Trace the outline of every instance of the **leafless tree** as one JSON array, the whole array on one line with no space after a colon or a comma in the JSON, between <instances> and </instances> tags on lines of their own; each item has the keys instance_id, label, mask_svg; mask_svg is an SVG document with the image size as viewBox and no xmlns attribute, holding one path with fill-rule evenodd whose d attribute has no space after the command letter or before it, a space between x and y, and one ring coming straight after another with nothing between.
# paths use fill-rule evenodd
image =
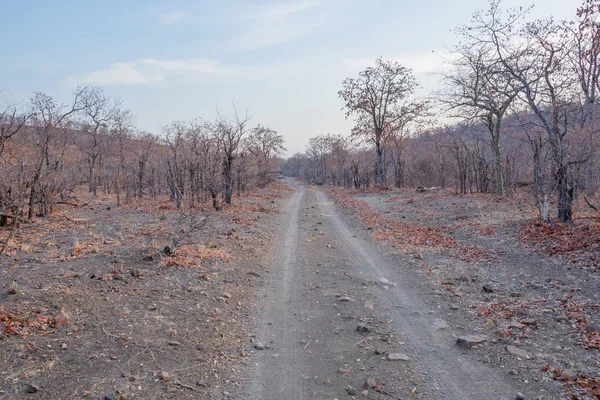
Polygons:
<instances>
[{"instance_id":1,"label":"leafless tree","mask_svg":"<svg viewBox=\"0 0 600 400\"><path fill-rule=\"evenodd\" d=\"M98 87L89 87L86 95L84 101L85 106L82 110L82 118L79 124L82 136L78 139L79 145L82 151L87 157L88 169L89 191L96 195L97 191L98 181L96 173L96 168L99 161L102 162L102 156L106 149L108 140L110 139L109 128L113 121L119 114L119 109L120 105L118 101L113 101L106 96L102 88Z\"/></svg>"},{"instance_id":2,"label":"leafless tree","mask_svg":"<svg viewBox=\"0 0 600 400\"><path fill-rule=\"evenodd\" d=\"M114 182L114 186L117 198L117 206L120 206L121 200L121 192L124 188L126 192L126 201L129 202L131 196L130 191L130 185L126 183L127 177L127 167L128 153L130 150L130 142L133 137L134 131L134 118L133 114L130 110L122 109L116 109L111 122L108 133L112 142L116 145L119 159L119 164Z\"/></svg>"},{"instance_id":3,"label":"leafless tree","mask_svg":"<svg viewBox=\"0 0 600 400\"><path fill-rule=\"evenodd\" d=\"M30 185L28 219L32 221L36 200L42 208L41 213L45 213L49 193L44 191L43 175L52 173L61 165L62 161L59 153L55 159L51 153L52 142L57 138L59 132L66 136L65 130L71 127L69 118L93 104L94 100L90 97L92 88L88 86L81 86L75 90L73 102L68 106L56 104L50 95L38 92L31 100L32 114L35 120L33 133L34 137L35 157ZM65 143L61 147L64 152Z\"/></svg>"},{"instance_id":4,"label":"leafless tree","mask_svg":"<svg viewBox=\"0 0 600 400\"><path fill-rule=\"evenodd\" d=\"M446 89L437 95L438 101L444 105L446 110L452 116L468 122L478 122L483 121L487 127L490 138L490 143L495 162L495 191L498 196L504 196L503 159L500 142L504 117L522 88L517 81L496 58L494 48L487 43L481 42L472 43L470 32L467 28L459 30L465 39L454 51L454 60L450 63L452 70L442 75Z\"/></svg>"},{"instance_id":5,"label":"leafless tree","mask_svg":"<svg viewBox=\"0 0 600 400\"><path fill-rule=\"evenodd\" d=\"M500 9L500 0L491 0L488 12L476 12L469 30L469 35L473 40L489 44L493 47L496 59L519 84L522 88L520 96L537 118L539 126L545 131L547 140L553 152L554 178L558 199L558 220L565 223L572 219L573 188L569 180L569 167L585 161L581 159L569 159L566 137L573 129L573 123L570 117L576 104L576 97L573 90L577 84L577 79L569 62L569 55L572 50L573 42L566 34L564 27L549 19L525 23L522 19L525 12L514 11L504 12Z\"/></svg>"},{"instance_id":6,"label":"leafless tree","mask_svg":"<svg viewBox=\"0 0 600 400\"><path fill-rule=\"evenodd\" d=\"M184 122L178 121L174 121L169 125L161 127L169 150L169 155L166 161L167 165L167 181L170 191L171 200L174 200L178 209L182 208L185 191L186 175L186 157L185 152L187 128Z\"/></svg>"},{"instance_id":7,"label":"leafless tree","mask_svg":"<svg viewBox=\"0 0 600 400\"><path fill-rule=\"evenodd\" d=\"M224 199L227 204L231 203L233 191L233 171L236 154L242 140L249 132L248 122L251 120L247 112L242 118L238 113L236 109L233 120L229 120L219 115L214 126L214 132L223 152L223 167L224 189Z\"/></svg>"},{"instance_id":8,"label":"leafless tree","mask_svg":"<svg viewBox=\"0 0 600 400\"><path fill-rule=\"evenodd\" d=\"M32 116L32 112L22 112L13 104L9 104L2 110L0 110L0 155L1 155L5 145L5 143L22 130L22 129Z\"/></svg>"},{"instance_id":9,"label":"leafless tree","mask_svg":"<svg viewBox=\"0 0 600 400\"><path fill-rule=\"evenodd\" d=\"M375 145L376 153L376 183L384 183L383 142L383 137L386 131L390 130L396 122L403 118L408 113L412 113L423 105L409 100L418 86L411 70L394 61L385 61L380 58L375 61L375 67L368 67L359 73L358 78L348 78L343 81L342 88L338 93L344 102L347 117L352 115L356 117L356 124L352 135L364 137Z\"/></svg>"},{"instance_id":10,"label":"leafless tree","mask_svg":"<svg viewBox=\"0 0 600 400\"><path fill-rule=\"evenodd\" d=\"M259 125L250 131L250 134L247 140L247 148L256 160L257 164L258 185L263 187L272 182L274 178L274 174L278 172L274 170L274 161L275 157L282 155L285 150L283 137L275 130Z\"/></svg>"}]
</instances>

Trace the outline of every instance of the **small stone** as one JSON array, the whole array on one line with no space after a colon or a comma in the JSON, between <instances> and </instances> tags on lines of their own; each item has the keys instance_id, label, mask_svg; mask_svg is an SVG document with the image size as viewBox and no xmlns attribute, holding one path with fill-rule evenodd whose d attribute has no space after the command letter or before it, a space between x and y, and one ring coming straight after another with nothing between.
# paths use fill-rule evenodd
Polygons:
<instances>
[{"instance_id":1,"label":"small stone","mask_svg":"<svg viewBox=\"0 0 600 400\"><path fill-rule=\"evenodd\" d=\"M487 293L493 293L494 291L494 289L489 285L484 285L482 288L482 292Z\"/></svg>"},{"instance_id":2,"label":"small stone","mask_svg":"<svg viewBox=\"0 0 600 400\"><path fill-rule=\"evenodd\" d=\"M509 345L505 346L509 354L514 355L520 358L525 359L529 359L529 356L526 351L515 346Z\"/></svg>"},{"instance_id":3,"label":"small stone","mask_svg":"<svg viewBox=\"0 0 600 400\"><path fill-rule=\"evenodd\" d=\"M341 327L336 327L335 329L334 327L333 333L337 335L338 334L342 332L343 330L343 328Z\"/></svg>"},{"instance_id":4,"label":"small stone","mask_svg":"<svg viewBox=\"0 0 600 400\"><path fill-rule=\"evenodd\" d=\"M54 326L58 328L66 324L66 322L67 324L69 319L67 315L61 312L61 313L55 316L54 319Z\"/></svg>"},{"instance_id":5,"label":"small stone","mask_svg":"<svg viewBox=\"0 0 600 400\"><path fill-rule=\"evenodd\" d=\"M407 355L400 353L391 353L387 355L387 360L392 361L409 361L410 359Z\"/></svg>"},{"instance_id":6,"label":"small stone","mask_svg":"<svg viewBox=\"0 0 600 400\"><path fill-rule=\"evenodd\" d=\"M375 303L373 301L369 300L365 302L364 307L369 309L371 310L375 309L374 308Z\"/></svg>"},{"instance_id":7,"label":"small stone","mask_svg":"<svg viewBox=\"0 0 600 400\"><path fill-rule=\"evenodd\" d=\"M176 341L170 341L169 340L168 345L174 347L180 346L180 343Z\"/></svg>"},{"instance_id":8,"label":"small stone","mask_svg":"<svg viewBox=\"0 0 600 400\"><path fill-rule=\"evenodd\" d=\"M361 392L361 395L364 396L368 396L369 393L368 390L365 390Z\"/></svg>"},{"instance_id":9,"label":"small stone","mask_svg":"<svg viewBox=\"0 0 600 400\"><path fill-rule=\"evenodd\" d=\"M259 350L263 350L265 349L265 345L261 342L256 342L254 348L255 346L255 349Z\"/></svg>"},{"instance_id":10,"label":"small stone","mask_svg":"<svg viewBox=\"0 0 600 400\"><path fill-rule=\"evenodd\" d=\"M569 322L569 320L567 316L565 315L561 315L556 317L555 316L554 320L560 323L565 322Z\"/></svg>"},{"instance_id":11,"label":"small stone","mask_svg":"<svg viewBox=\"0 0 600 400\"><path fill-rule=\"evenodd\" d=\"M170 382L172 378L171 374L169 372L165 371L161 371L160 375L161 379L165 382Z\"/></svg>"},{"instance_id":12,"label":"small stone","mask_svg":"<svg viewBox=\"0 0 600 400\"><path fill-rule=\"evenodd\" d=\"M205 381L201 379L197 383L198 386L206 388L208 387Z\"/></svg>"},{"instance_id":13,"label":"small stone","mask_svg":"<svg viewBox=\"0 0 600 400\"><path fill-rule=\"evenodd\" d=\"M474 346L480 345L484 343L488 340L487 336L481 335L465 335L467 336L462 336L457 339L456 344L461 347L466 348L471 348Z\"/></svg>"},{"instance_id":14,"label":"small stone","mask_svg":"<svg viewBox=\"0 0 600 400\"><path fill-rule=\"evenodd\" d=\"M61 349L67 349L68 347L69 346L65 343L62 343L61 345Z\"/></svg>"},{"instance_id":15,"label":"small stone","mask_svg":"<svg viewBox=\"0 0 600 400\"><path fill-rule=\"evenodd\" d=\"M457 310L460 308L456 305L451 305L450 308L452 310Z\"/></svg>"},{"instance_id":16,"label":"small stone","mask_svg":"<svg viewBox=\"0 0 600 400\"><path fill-rule=\"evenodd\" d=\"M143 274L142 273L141 269L138 268L130 270L130 275L137 278L142 277Z\"/></svg>"},{"instance_id":17,"label":"small stone","mask_svg":"<svg viewBox=\"0 0 600 400\"><path fill-rule=\"evenodd\" d=\"M386 278L383 277L379 279L379 282L385 285L396 286L398 285L395 283L393 283L386 279Z\"/></svg>"},{"instance_id":18,"label":"small stone","mask_svg":"<svg viewBox=\"0 0 600 400\"><path fill-rule=\"evenodd\" d=\"M509 330L510 329L516 329L521 330L525 327L524 326L522 323L515 321L510 321L507 326Z\"/></svg>"},{"instance_id":19,"label":"small stone","mask_svg":"<svg viewBox=\"0 0 600 400\"><path fill-rule=\"evenodd\" d=\"M347 296L343 296L338 299L338 302L352 302L354 301L351 297Z\"/></svg>"},{"instance_id":20,"label":"small stone","mask_svg":"<svg viewBox=\"0 0 600 400\"><path fill-rule=\"evenodd\" d=\"M27 383L27 385L25 389L26 393L35 393L39 392L40 389L39 388L36 384L32 383Z\"/></svg>"},{"instance_id":21,"label":"small stone","mask_svg":"<svg viewBox=\"0 0 600 400\"><path fill-rule=\"evenodd\" d=\"M386 353L382 350L383 349L378 348L377 347L374 351L374 354L377 355L382 355Z\"/></svg>"},{"instance_id":22,"label":"small stone","mask_svg":"<svg viewBox=\"0 0 600 400\"><path fill-rule=\"evenodd\" d=\"M523 394L519 392L516 395L515 400L525 400L525 398Z\"/></svg>"},{"instance_id":23,"label":"small stone","mask_svg":"<svg viewBox=\"0 0 600 400\"><path fill-rule=\"evenodd\" d=\"M509 375L511 375L515 376L519 374L519 373L516 369L512 369L509 371Z\"/></svg>"},{"instance_id":24,"label":"small stone","mask_svg":"<svg viewBox=\"0 0 600 400\"><path fill-rule=\"evenodd\" d=\"M561 372L560 377L564 380L568 380L573 378L576 377L577 374L573 370L569 369L566 369Z\"/></svg>"},{"instance_id":25,"label":"small stone","mask_svg":"<svg viewBox=\"0 0 600 400\"><path fill-rule=\"evenodd\" d=\"M11 287L8 291L7 293L10 295L14 295L18 294L18 290L14 287Z\"/></svg>"},{"instance_id":26,"label":"small stone","mask_svg":"<svg viewBox=\"0 0 600 400\"><path fill-rule=\"evenodd\" d=\"M367 325L363 324L359 324L356 329L356 331L361 332L372 332L373 328Z\"/></svg>"},{"instance_id":27,"label":"small stone","mask_svg":"<svg viewBox=\"0 0 600 400\"><path fill-rule=\"evenodd\" d=\"M231 294L227 292L223 292L221 295L223 298L230 299L232 298L232 295Z\"/></svg>"},{"instance_id":28,"label":"small stone","mask_svg":"<svg viewBox=\"0 0 600 400\"><path fill-rule=\"evenodd\" d=\"M365 387L370 388L375 388L377 387L377 383L375 379L373 378L368 378L365 383Z\"/></svg>"},{"instance_id":29,"label":"small stone","mask_svg":"<svg viewBox=\"0 0 600 400\"><path fill-rule=\"evenodd\" d=\"M438 318L437 318L432 322L432 326L435 330L439 330L446 329L450 326L448 324L445 320Z\"/></svg>"},{"instance_id":30,"label":"small stone","mask_svg":"<svg viewBox=\"0 0 600 400\"><path fill-rule=\"evenodd\" d=\"M347 394L353 396L357 395L357 390L354 388L350 386L346 389Z\"/></svg>"}]
</instances>

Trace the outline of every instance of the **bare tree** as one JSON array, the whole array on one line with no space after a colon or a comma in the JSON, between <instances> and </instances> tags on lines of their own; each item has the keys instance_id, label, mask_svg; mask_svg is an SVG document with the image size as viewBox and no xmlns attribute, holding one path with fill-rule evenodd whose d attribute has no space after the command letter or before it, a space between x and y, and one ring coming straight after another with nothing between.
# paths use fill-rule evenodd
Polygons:
<instances>
[{"instance_id":1,"label":"bare tree","mask_svg":"<svg viewBox=\"0 0 600 400\"><path fill-rule=\"evenodd\" d=\"M589 194L594 194L597 186L596 179L597 170L594 166L596 160L594 151L595 145L595 138L598 132L597 123L598 117L597 96L600 86L600 0L583 0L581 5L577 10L577 21L563 23L574 43L569 54L569 58L581 89L582 99L579 101L583 104L581 121L582 129L588 133L588 149L590 157L590 165L587 169L586 186Z\"/></svg>"},{"instance_id":2,"label":"bare tree","mask_svg":"<svg viewBox=\"0 0 600 400\"><path fill-rule=\"evenodd\" d=\"M237 151L244 136L249 132L248 123L250 120L247 111L244 117L240 117L236 109L233 120L228 120L219 114L214 127L216 136L223 152L223 167L224 189L224 199L227 204L231 203L233 191L233 169Z\"/></svg>"},{"instance_id":3,"label":"bare tree","mask_svg":"<svg viewBox=\"0 0 600 400\"><path fill-rule=\"evenodd\" d=\"M273 170L273 162L275 157L282 155L285 150L283 137L275 130L259 125L252 129L247 141L247 147L250 152L256 159L258 171L258 183L261 188L272 182L274 173L279 172Z\"/></svg>"},{"instance_id":4,"label":"bare tree","mask_svg":"<svg viewBox=\"0 0 600 400\"><path fill-rule=\"evenodd\" d=\"M96 173L96 167L106 149L106 145L110 137L108 130L114 119L119 113L119 101L114 102L105 96L104 91L99 87L89 87L85 99L85 106L83 109L83 118L80 122L80 126L82 137L79 141L79 145L82 151L86 154L88 166L89 191L96 195L98 183Z\"/></svg>"},{"instance_id":5,"label":"bare tree","mask_svg":"<svg viewBox=\"0 0 600 400\"><path fill-rule=\"evenodd\" d=\"M356 116L356 124L352 135L364 137L375 145L376 153L376 183L384 183L383 148L383 134L405 115L421 107L420 103L410 102L410 97L418 86L411 70L394 61L385 61L380 58L375 61L375 67L368 67L359 73L358 78L348 78L343 81L342 88L338 93L344 102L344 107L346 111L346 117L352 115Z\"/></svg>"},{"instance_id":6,"label":"bare tree","mask_svg":"<svg viewBox=\"0 0 600 400\"><path fill-rule=\"evenodd\" d=\"M494 49L488 44L483 42L471 43L469 29L462 29L463 36L467 39L454 50L455 59L451 63L452 70L442 76L447 89L438 95L438 99L452 116L470 122L484 121L489 133L491 146L495 162L495 191L498 196L502 196L504 192L503 163L502 151L500 143L504 116L519 93L521 88L517 81L495 57Z\"/></svg>"},{"instance_id":7,"label":"bare tree","mask_svg":"<svg viewBox=\"0 0 600 400\"><path fill-rule=\"evenodd\" d=\"M69 106L57 105L50 96L39 92L35 94L31 101L31 109L36 122L34 132L35 159L31 178L29 200L28 219L32 220L36 199L43 206L47 197L43 191L42 180L43 174L50 173L54 170L59 167L62 161L59 157L53 160L50 153L52 142L57 136L60 128L66 136L64 129L70 128L68 119L93 104L94 100L89 98L91 88L87 86L81 86L75 91L73 101Z\"/></svg>"},{"instance_id":8,"label":"bare tree","mask_svg":"<svg viewBox=\"0 0 600 400\"><path fill-rule=\"evenodd\" d=\"M161 127L169 150L169 155L167 159L167 181L170 191L170 198L175 201L177 209L182 209L185 186L186 179L185 175L186 165L185 151L187 127L182 121L173 121L170 125Z\"/></svg>"},{"instance_id":9,"label":"bare tree","mask_svg":"<svg viewBox=\"0 0 600 400\"><path fill-rule=\"evenodd\" d=\"M32 112L20 112L15 104L9 104L0 113L0 156L2 153L6 142L9 140L21 130L32 116Z\"/></svg>"},{"instance_id":10,"label":"bare tree","mask_svg":"<svg viewBox=\"0 0 600 400\"><path fill-rule=\"evenodd\" d=\"M117 109L114 114L109 131L110 138L117 146L119 161L119 165L117 169L117 174L115 178L114 185L117 198L117 206L120 206L121 200L121 192L124 187L126 191L126 201L128 202L130 198L130 187L126 184L127 172L127 154L130 149L129 142L132 138L134 133L134 118L133 114L130 110L122 109Z\"/></svg>"},{"instance_id":11,"label":"bare tree","mask_svg":"<svg viewBox=\"0 0 600 400\"><path fill-rule=\"evenodd\" d=\"M148 163L154 147L158 145L159 139L154 135L147 132L139 132L136 138L139 144L139 149L134 150L137 159L136 178L136 188L137 196L140 200L144 195L144 184L147 175ZM152 192L155 193L155 188L152 186Z\"/></svg>"},{"instance_id":12,"label":"bare tree","mask_svg":"<svg viewBox=\"0 0 600 400\"><path fill-rule=\"evenodd\" d=\"M554 180L558 198L558 220L565 223L572 219L573 189L569 180L569 167L586 160L571 160L567 151L566 138L572 128L571 113L575 104L575 98L573 90L576 86L577 82L568 58L574 42L567 37L564 27L556 24L551 20L536 21L522 24L523 12L502 13L499 0L491 0L489 10L485 13L477 12L469 29L469 35L473 40L489 44L493 47L496 59L519 84L522 88L521 97L538 120L538 125L545 131L547 140L551 147L553 155Z\"/></svg>"}]
</instances>

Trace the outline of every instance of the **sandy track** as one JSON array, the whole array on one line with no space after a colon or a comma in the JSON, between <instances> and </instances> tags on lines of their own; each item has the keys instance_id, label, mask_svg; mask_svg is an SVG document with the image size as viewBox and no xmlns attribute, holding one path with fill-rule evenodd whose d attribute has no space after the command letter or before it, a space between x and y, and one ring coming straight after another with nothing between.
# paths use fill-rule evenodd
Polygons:
<instances>
[{"instance_id":1,"label":"sandy track","mask_svg":"<svg viewBox=\"0 0 600 400\"><path fill-rule=\"evenodd\" d=\"M257 341L268 347L264 350L255 350L250 359L253 367L248 399L330 399L347 397L355 388L360 396L367 378L375 378L378 386L369 390L368 398L487 399L514 399L517 392L522 390L506 380L505 374L480 362L471 350L464 350L455 346L456 336L465 332L455 332L452 328L439 330L433 326L436 319L449 317L444 310L434 309L422 299L424 294L419 291L419 278L403 267L401 257L386 255L387 250L376 243L361 229L352 229L322 192L297 186L285 209L286 217L275 250L272 255L269 280L259 297ZM387 361L381 354L400 352L409 356L410 361ZM357 324L367 324L371 332L361 333L356 330ZM393 284L382 284L381 278L386 279ZM373 309L364 306L368 303L374 305ZM350 301L341 301L347 296Z\"/></svg>"}]
</instances>

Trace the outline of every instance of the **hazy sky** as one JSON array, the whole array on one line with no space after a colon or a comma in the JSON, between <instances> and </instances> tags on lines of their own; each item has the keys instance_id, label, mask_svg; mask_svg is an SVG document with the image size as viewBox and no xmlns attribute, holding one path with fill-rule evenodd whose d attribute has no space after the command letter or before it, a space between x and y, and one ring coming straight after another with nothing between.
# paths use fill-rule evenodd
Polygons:
<instances>
[{"instance_id":1,"label":"hazy sky","mask_svg":"<svg viewBox=\"0 0 600 400\"><path fill-rule=\"evenodd\" d=\"M426 90L436 85L434 72L440 68L445 51L456 41L451 29L468 22L473 12L487 6L487 0L302 0L277 1L223 0L169 1L115 0L95 1L66 0L54 1L0 0L0 12L3 16L0 26L0 99L25 103L35 91L44 91L64 103L78 83L93 83L104 86L108 95L122 99L124 106L134 111L139 128L158 133L160 125L175 119L214 118L217 107L231 116L234 102L240 110L248 109L254 123L270 126L285 136L289 153L303 151L309 137L324 133L348 134L352 123L345 120L337 93L344 77L353 76L380 56L396 60L413 69ZM535 17L572 18L580 0L536 0ZM532 1L506 0L505 6L528 6Z\"/></svg>"}]
</instances>

